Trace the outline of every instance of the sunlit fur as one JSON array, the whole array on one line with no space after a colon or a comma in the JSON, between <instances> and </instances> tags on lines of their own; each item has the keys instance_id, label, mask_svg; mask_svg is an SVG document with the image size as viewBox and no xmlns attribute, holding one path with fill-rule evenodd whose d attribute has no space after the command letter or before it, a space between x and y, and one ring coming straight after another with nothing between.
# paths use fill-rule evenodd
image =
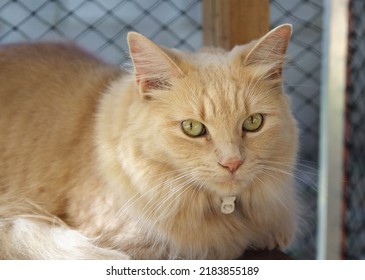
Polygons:
<instances>
[{"instance_id":1,"label":"sunlit fur","mask_svg":"<svg viewBox=\"0 0 365 280\"><path fill-rule=\"evenodd\" d=\"M259 40L244 46L238 46L229 52L217 49L208 49L193 53L161 48L137 33L130 33L128 39L134 72L128 73L106 64L72 45L47 43L16 45L0 48L0 218L0 258L67 259L131 258L136 259L235 259L248 248L284 248L292 239L296 229L297 204L292 184L297 145L297 131L287 98L282 91L281 69L291 31L290 25L283 25ZM208 134L192 139L181 130L181 122L188 119L198 120L206 126ZM256 132L246 132L242 130L243 121L255 112L264 115L264 125ZM229 214L221 213L220 207L223 197L236 196L235 212ZM221 164L233 158L242 160L241 166L233 173Z\"/></svg>"}]
</instances>

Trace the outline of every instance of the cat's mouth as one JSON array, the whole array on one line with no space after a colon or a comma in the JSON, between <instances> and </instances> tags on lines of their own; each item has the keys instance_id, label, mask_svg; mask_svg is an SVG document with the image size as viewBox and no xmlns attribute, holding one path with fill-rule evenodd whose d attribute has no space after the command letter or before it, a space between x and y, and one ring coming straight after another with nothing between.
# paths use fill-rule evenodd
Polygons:
<instances>
[{"instance_id":1,"label":"cat's mouth","mask_svg":"<svg viewBox=\"0 0 365 280\"><path fill-rule=\"evenodd\" d=\"M240 180L234 177L229 177L231 178L222 178L214 182L213 187L217 193L221 196L234 195L238 195L247 184L244 180Z\"/></svg>"},{"instance_id":2,"label":"cat's mouth","mask_svg":"<svg viewBox=\"0 0 365 280\"><path fill-rule=\"evenodd\" d=\"M244 179L240 176L236 174L226 174L228 175L223 175L219 177L216 178L216 181L221 184L227 184L228 186L233 185L238 185L244 181Z\"/></svg>"},{"instance_id":3,"label":"cat's mouth","mask_svg":"<svg viewBox=\"0 0 365 280\"><path fill-rule=\"evenodd\" d=\"M228 174L230 175L226 175L220 176L215 178L213 183L215 191L220 195L237 195L242 192L242 190L248 187L252 182L252 176L245 176L243 177L238 174Z\"/></svg>"}]
</instances>

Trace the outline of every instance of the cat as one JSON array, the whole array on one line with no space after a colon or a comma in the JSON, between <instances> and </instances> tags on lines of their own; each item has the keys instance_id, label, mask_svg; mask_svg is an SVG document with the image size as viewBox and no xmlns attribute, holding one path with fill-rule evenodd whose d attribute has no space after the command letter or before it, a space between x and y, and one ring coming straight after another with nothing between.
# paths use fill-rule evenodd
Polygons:
<instances>
[{"instance_id":1,"label":"cat","mask_svg":"<svg viewBox=\"0 0 365 280\"><path fill-rule=\"evenodd\" d=\"M207 48L194 53L159 46L139 33L129 32L127 39L134 70L128 71L106 63L71 43L47 43L43 42L3 45L0 51L0 259L236 259L247 249L286 248L297 232L298 200L293 184L293 171L296 161L298 134L296 123L290 111L290 101L283 91L282 80L282 69L292 31L291 25L285 24L275 28L259 39L227 51L216 48Z\"/></svg>"}]
</instances>

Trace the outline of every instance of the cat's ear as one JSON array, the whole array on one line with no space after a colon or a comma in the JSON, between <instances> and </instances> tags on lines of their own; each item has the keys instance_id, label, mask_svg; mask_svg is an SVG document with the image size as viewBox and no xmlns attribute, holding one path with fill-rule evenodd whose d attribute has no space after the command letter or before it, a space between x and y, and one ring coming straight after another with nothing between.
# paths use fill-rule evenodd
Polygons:
<instances>
[{"instance_id":1,"label":"cat's ear","mask_svg":"<svg viewBox=\"0 0 365 280\"><path fill-rule=\"evenodd\" d=\"M260 67L266 72L266 76L272 79L281 78L282 73L282 69L284 62L288 46L292 33L292 26L289 24L283 24L270 31L266 35L259 39L247 55L244 60L244 65L245 67L249 66Z\"/></svg>"},{"instance_id":2,"label":"cat's ear","mask_svg":"<svg viewBox=\"0 0 365 280\"><path fill-rule=\"evenodd\" d=\"M169 89L171 78L180 76L182 73L181 69L179 68L171 55L170 55L160 47L139 33L133 32L129 32L127 38L129 47L130 55L134 64L135 78L141 93L146 93L156 89Z\"/></svg>"}]
</instances>

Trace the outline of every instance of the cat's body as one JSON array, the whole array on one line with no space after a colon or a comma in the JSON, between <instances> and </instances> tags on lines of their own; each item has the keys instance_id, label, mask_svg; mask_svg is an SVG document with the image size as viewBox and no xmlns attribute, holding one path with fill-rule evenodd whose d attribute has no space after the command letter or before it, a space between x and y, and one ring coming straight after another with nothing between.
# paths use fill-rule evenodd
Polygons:
<instances>
[{"instance_id":1,"label":"cat's body","mask_svg":"<svg viewBox=\"0 0 365 280\"><path fill-rule=\"evenodd\" d=\"M294 234L296 219L296 202L292 182L292 171L295 161L297 133L287 100L281 89L281 65L291 30L287 25L277 29L257 43L237 48L230 52L212 51L195 54L187 54L172 50L163 50L138 34L131 34L128 41L135 68L135 76L106 64L73 46L65 44L38 44L5 46L0 50L0 258L125 258L124 254L132 258L181 258L218 259L237 258L246 248L270 248L286 246ZM242 123L255 114L263 117L263 123L254 131L242 130ZM204 127L198 135L190 135L183 131L183 122L191 119ZM234 197L233 213L223 213L221 202ZM194 128L190 121L186 129ZM271 52L261 59L264 52Z\"/></svg>"}]
</instances>

